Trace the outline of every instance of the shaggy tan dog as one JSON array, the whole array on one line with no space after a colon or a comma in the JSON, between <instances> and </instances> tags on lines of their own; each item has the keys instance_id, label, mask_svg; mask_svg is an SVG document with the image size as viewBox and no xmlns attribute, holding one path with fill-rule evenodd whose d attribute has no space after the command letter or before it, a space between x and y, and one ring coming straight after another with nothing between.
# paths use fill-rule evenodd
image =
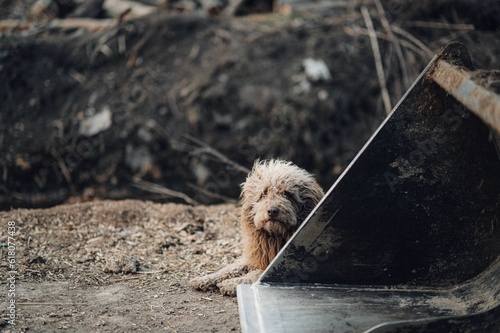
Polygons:
<instances>
[{"instance_id":1,"label":"shaggy tan dog","mask_svg":"<svg viewBox=\"0 0 500 333\"><path fill-rule=\"evenodd\" d=\"M237 285L243 283L253 283L273 259L282 247L286 243L323 196L323 191L312 175L290 162L276 159L267 161L256 161L246 180L242 185L241 199L242 203L241 222L243 237L243 258L215 273L191 280L191 285L196 289L204 291L217 288L225 295L235 295Z\"/></svg>"}]
</instances>

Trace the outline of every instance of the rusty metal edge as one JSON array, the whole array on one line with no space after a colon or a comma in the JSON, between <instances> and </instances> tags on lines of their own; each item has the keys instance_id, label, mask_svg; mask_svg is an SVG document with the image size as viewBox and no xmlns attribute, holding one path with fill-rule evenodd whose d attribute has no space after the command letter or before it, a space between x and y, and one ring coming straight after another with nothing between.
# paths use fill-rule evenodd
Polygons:
<instances>
[{"instance_id":1,"label":"rusty metal edge","mask_svg":"<svg viewBox=\"0 0 500 333\"><path fill-rule=\"evenodd\" d=\"M500 135L500 96L493 92L478 84L471 79L471 72L467 71L460 67L451 64L444 60L438 60L431 75L432 79L440 86L495 130Z\"/></svg>"}]
</instances>

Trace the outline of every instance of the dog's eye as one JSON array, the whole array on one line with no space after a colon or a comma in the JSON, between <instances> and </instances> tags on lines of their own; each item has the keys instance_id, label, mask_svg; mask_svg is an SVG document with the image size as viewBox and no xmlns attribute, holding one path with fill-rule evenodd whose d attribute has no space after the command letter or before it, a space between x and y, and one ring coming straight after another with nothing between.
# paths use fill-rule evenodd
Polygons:
<instances>
[{"instance_id":1,"label":"dog's eye","mask_svg":"<svg viewBox=\"0 0 500 333\"><path fill-rule=\"evenodd\" d=\"M269 189L265 188L260 195L259 200L266 196L268 194L268 190Z\"/></svg>"},{"instance_id":2,"label":"dog's eye","mask_svg":"<svg viewBox=\"0 0 500 333\"><path fill-rule=\"evenodd\" d=\"M291 201L293 200L294 202L295 198L295 197L293 193L288 191L285 191L284 194L287 198L287 199Z\"/></svg>"}]
</instances>

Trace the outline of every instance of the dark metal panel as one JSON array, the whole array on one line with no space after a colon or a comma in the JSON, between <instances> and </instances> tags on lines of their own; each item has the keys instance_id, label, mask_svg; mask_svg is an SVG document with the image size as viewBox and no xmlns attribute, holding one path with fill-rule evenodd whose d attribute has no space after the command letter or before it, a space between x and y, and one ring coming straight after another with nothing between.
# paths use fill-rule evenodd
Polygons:
<instances>
[{"instance_id":1,"label":"dark metal panel","mask_svg":"<svg viewBox=\"0 0 500 333\"><path fill-rule=\"evenodd\" d=\"M243 332L344 332L360 333L429 332L437 333L446 332L476 332L498 332L500 304L500 259L475 278L448 289L436 288L429 289L402 287L395 288L367 286L335 285L309 285L259 284L238 286L238 300Z\"/></svg>"},{"instance_id":2,"label":"dark metal panel","mask_svg":"<svg viewBox=\"0 0 500 333\"><path fill-rule=\"evenodd\" d=\"M309 217L296 234L261 277L262 283L336 283L356 285L396 285L400 284L431 287L450 286L474 277L491 264L500 252L500 162L488 127L433 81L429 73L439 58L435 58L340 178L327 193L318 207ZM470 66L470 59L463 46L451 45L443 53L453 65Z\"/></svg>"},{"instance_id":3,"label":"dark metal panel","mask_svg":"<svg viewBox=\"0 0 500 333\"><path fill-rule=\"evenodd\" d=\"M413 332L424 333L439 333L443 332L450 333L458 333L481 332L487 333L492 332L500 332L500 321L497 319L500 318L500 306L488 311L475 314L453 317L437 318L418 320L413 320L394 323L382 324L363 333L409 333Z\"/></svg>"},{"instance_id":4,"label":"dark metal panel","mask_svg":"<svg viewBox=\"0 0 500 333\"><path fill-rule=\"evenodd\" d=\"M297 286L293 288L280 286L251 285L243 285L240 289L238 294L247 305L255 308L251 311L260 315L260 325L249 328L248 318L245 318L246 324L242 328L243 332L353 332L363 332L383 322L391 322L438 316L464 315L464 308L449 302L450 307L446 308L434 300L449 297L448 292L424 291L393 291L381 289L329 287L313 286Z\"/></svg>"}]
</instances>

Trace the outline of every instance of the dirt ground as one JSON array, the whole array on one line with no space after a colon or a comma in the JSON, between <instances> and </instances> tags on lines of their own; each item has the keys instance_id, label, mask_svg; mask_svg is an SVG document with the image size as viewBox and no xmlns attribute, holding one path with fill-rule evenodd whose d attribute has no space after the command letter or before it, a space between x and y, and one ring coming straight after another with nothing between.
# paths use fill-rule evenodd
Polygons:
<instances>
[{"instance_id":1,"label":"dirt ground","mask_svg":"<svg viewBox=\"0 0 500 333\"><path fill-rule=\"evenodd\" d=\"M377 34L390 100L394 106L431 58L452 40L466 44L477 68L500 69L500 7L496 1L382 1L385 12L381 15L373 1L289 1L292 11L243 17L214 17L197 13L179 14L161 10L144 17L116 22L104 30L58 29L48 23L36 23L30 31L0 30L0 279L8 281L9 236L13 237L17 275L15 275L16 327L9 325L7 312L1 312L0 330L15 332L125 332L213 332L240 331L236 299L189 289L189 278L215 271L240 256L239 210L237 202L241 183L256 158L283 157L314 173L325 190L329 188L385 117L368 31L359 8L367 6ZM20 1L0 0L0 19L24 20L34 0ZM306 73L304 60L308 58L324 61L331 76L316 80ZM11 298L0 295L0 309L5 309ZM390 23L391 31L384 25L384 17Z\"/></svg>"},{"instance_id":2,"label":"dirt ground","mask_svg":"<svg viewBox=\"0 0 500 333\"><path fill-rule=\"evenodd\" d=\"M123 332L130 331L149 332L226 332L240 330L236 299L213 292L206 293L192 290L188 284L190 278L220 269L240 255L239 208L233 205L198 206L194 207L177 204L157 204L145 201L126 200L122 201L103 201L61 206L42 210L20 210L0 213L0 243L7 244L6 225L13 220L16 228L14 237L17 271L15 287L16 313L16 327L9 325L3 309L1 327L8 332L53 332L61 330L71 332ZM2 260L0 271L1 280L6 281L10 270L6 261ZM2 295L0 307L6 310L8 299ZM0 248L2 258L7 256L7 248Z\"/></svg>"}]
</instances>

